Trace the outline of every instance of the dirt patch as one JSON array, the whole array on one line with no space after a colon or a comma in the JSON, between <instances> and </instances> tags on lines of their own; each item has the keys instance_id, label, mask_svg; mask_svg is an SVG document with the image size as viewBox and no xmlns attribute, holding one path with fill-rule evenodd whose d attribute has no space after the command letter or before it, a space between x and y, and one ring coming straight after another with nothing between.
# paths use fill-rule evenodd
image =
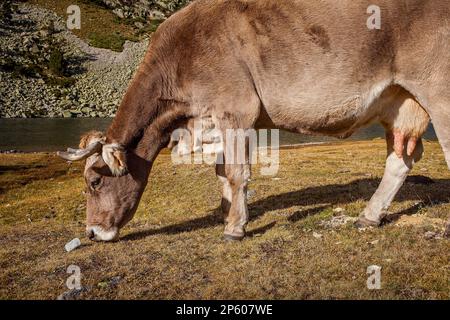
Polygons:
<instances>
[{"instance_id":1,"label":"dirt patch","mask_svg":"<svg viewBox=\"0 0 450 320\"><path fill-rule=\"evenodd\" d=\"M399 219L395 224L395 225L400 227L411 226L419 226L430 225L440 227L444 226L443 225L443 219L431 218L424 215L414 215L410 216L406 215L402 215Z\"/></svg>"}]
</instances>

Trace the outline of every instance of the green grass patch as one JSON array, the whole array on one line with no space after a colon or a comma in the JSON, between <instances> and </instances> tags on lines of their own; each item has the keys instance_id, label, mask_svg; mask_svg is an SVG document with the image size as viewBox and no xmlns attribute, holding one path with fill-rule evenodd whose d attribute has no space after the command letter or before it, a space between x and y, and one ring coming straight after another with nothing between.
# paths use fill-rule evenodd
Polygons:
<instances>
[{"instance_id":1,"label":"green grass patch","mask_svg":"<svg viewBox=\"0 0 450 320\"><path fill-rule=\"evenodd\" d=\"M81 12L81 30L72 30L73 33L90 44L102 48L110 49L116 51L121 51L125 40L135 41L139 40L136 36L136 29L132 26L117 20L117 16L99 1L77 0L60 0L56 1L50 0L28 0L27 2L31 4L36 5L55 12L65 20L67 17L67 7L71 5L79 5Z\"/></svg>"},{"instance_id":2,"label":"green grass patch","mask_svg":"<svg viewBox=\"0 0 450 320\"><path fill-rule=\"evenodd\" d=\"M126 40L127 39L123 36L117 33L110 34L106 35L99 34L94 32L89 35L88 39L89 45L100 48L110 49L114 51L120 52L123 50L123 46Z\"/></svg>"}]
</instances>

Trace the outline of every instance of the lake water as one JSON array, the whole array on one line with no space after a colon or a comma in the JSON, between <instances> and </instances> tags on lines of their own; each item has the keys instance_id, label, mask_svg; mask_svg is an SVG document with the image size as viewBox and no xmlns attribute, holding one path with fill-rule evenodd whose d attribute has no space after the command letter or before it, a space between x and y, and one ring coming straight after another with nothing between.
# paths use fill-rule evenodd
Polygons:
<instances>
[{"instance_id":1,"label":"lake water","mask_svg":"<svg viewBox=\"0 0 450 320\"><path fill-rule=\"evenodd\" d=\"M77 118L61 119L0 119L0 151L11 150L16 150L29 152L40 151L50 151L65 150L68 146L76 147L82 134L91 130L97 130L104 131L113 120L109 118ZM280 145L287 145L316 142L341 141L334 138L319 136L309 136L280 131ZM367 128L362 129L347 140L371 140L378 137L384 137L384 129L378 125L374 125ZM424 137L429 140L437 140L434 130L431 125Z\"/></svg>"}]
</instances>

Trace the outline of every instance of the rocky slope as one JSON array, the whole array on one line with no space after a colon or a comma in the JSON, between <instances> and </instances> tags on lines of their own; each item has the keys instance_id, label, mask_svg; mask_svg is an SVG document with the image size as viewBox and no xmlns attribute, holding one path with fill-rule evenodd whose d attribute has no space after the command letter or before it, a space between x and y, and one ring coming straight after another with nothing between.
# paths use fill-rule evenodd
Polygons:
<instances>
[{"instance_id":1,"label":"rocky slope","mask_svg":"<svg viewBox=\"0 0 450 320\"><path fill-rule=\"evenodd\" d=\"M66 29L65 21L51 11L24 3L15 3L9 17L1 16L0 24L0 117L104 117L113 116L130 81L145 53L149 40L147 36L142 42L125 42L123 51L119 52L91 47ZM145 1L129 1L97 0L92 2L103 2L120 17L139 22L139 18L144 19L156 16L163 20L187 0Z\"/></svg>"},{"instance_id":2,"label":"rocky slope","mask_svg":"<svg viewBox=\"0 0 450 320\"><path fill-rule=\"evenodd\" d=\"M188 3L193 0L96 0L96 2L100 2L112 9L117 16L121 18L142 19L146 20L153 19L164 19L174 12Z\"/></svg>"}]
</instances>

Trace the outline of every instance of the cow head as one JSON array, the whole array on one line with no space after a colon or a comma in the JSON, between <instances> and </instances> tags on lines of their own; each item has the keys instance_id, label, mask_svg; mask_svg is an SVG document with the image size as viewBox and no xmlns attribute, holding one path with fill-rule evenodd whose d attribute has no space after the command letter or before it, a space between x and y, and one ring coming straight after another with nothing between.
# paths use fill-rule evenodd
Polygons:
<instances>
[{"instance_id":1,"label":"cow head","mask_svg":"<svg viewBox=\"0 0 450 320\"><path fill-rule=\"evenodd\" d=\"M104 135L99 132L90 132L81 138L79 149L69 149L65 152L58 152L59 156L68 161L86 160L84 175L86 186L87 205L86 210L86 234L91 240L104 241L113 241L118 239L120 229L132 219L146 185L150 168L148 162L140 158L132 152L127 152L119 144L107 144Z\"/></svg>"}]
</instances>

